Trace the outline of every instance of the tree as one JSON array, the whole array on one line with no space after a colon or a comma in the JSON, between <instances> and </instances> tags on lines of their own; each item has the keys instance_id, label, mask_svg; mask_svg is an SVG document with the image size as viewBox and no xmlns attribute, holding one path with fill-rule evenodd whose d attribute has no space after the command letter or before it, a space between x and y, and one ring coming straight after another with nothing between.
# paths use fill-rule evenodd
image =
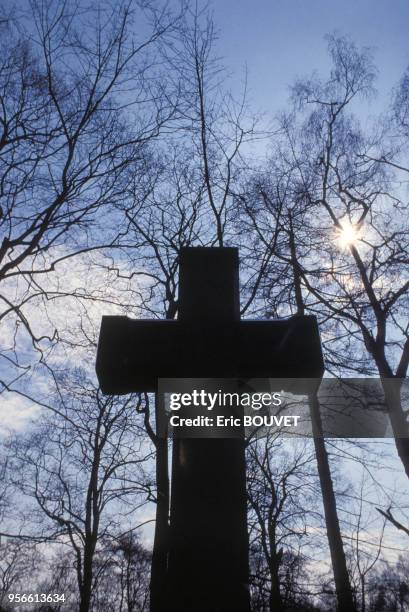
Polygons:
<instances>
[{"instance_id":1,"label":"tree","mask_svg":"<svg viewBox=\"0 0 409 612\"><path fill-rule=\"evenodd\" d=\"M12 437L7 443L6 451L9 457L9 470L8 479L22 497L20 525L28 525L26 534L19 532L14 535L39 541L56 542L66 538L73 550L81 612L89 611L94 580L94 561L99 542L122 530L128 515L135 520L137 511L151 497L154 486L149 473L145 473L145 465L153 456L152 448L147 444L144 430L132 396L124 399L104 398L80 370L59 377L55 400L37 421L31 432L25 435ZM8 522L12 528L14 519L10 516Z\"/></svg>"},{"instance_id":2,"label":"tree","mask_svg":"<svg viewBox=\"0 0 409 612\"><path fill-rule=\"evenodd\" d=\"M0 247L1 321L11 327L9 350L4 353L9 371L13 364L20 375L25 371L13 350L23 329L37 350L43 351L58 337L58 331L52 324L48 332L39 332L37 323L30 316L30 306L47 311L48 286L47 281L61 264L82 253L105 247L114 248L118 235L115 208L126 192L130 171L146 171L145 160L149 158L149 145L174 113L174 104L153 60L159 39L164 38L173 26L175 19L167 10L156 8L149 2L100 3L93 9L82 3L63 3L38 0L29 4L28 14L15 12L13 18L1 23L0 102L0 230L3 237ZM145 34L132 32L137 19L144 24ZM51 299L65 296L63 289L52 293ZM155 74L155 86L150 79Z\"/></svg>"},{"instance_id":3,"label":"tree","mask_svg":"<svg viewBox=\"0 0 409 612\"><path fill-rule=\"evenodd\" d=\"M373 520L369 512L364 516L363 508L365 497L365 478L362 478L359 494L356 515L356 523L351 534L352 556L358 583L358 588L357 590L360 594L360 606L361 612L366 612L367 608L367 585L368 577L374 569L381 556L384 532L385 528L385 519L380 529L377 542L372 542L373 538L368 533L370 528L374 531ZM368 542L371 546L365 546ZM363 539L363 544L360 543Z\"/></svg>"},{"instance_id":4,"label":"tree","mask_svg":"<svg viewBox=\"0 0 409 612\"><path fill-rule=\"evenodd\" d=\"M64 285L67 264L75 255L77 264L83 254L105 249L108 254L122 246L118 204L128 195L130 183L150 171L152 155L150 144L174 115L176 98L162 72L159 43L165 47L165 40L179 18L164 6L138 0L120 3L101 2L94 8L82 3L62 3L39 0L31 3L27 13L17 11L2 26L2 61L0 65L0 183L0 226L5 235L0 248L0 281L2 286L0 318L8 333L9 345L3 354L7 365L1 389L21 391L20 377L30 369L21 361L27 334L53 381L55 364L50 358L50 346L55 343L61 348L61 326L48 316L49 303L69 297L85 303L86 316L97 295L78 286L69 292ZM84 510L87 515L84 542L77 543L75 528L71 543L76 546L78 578L84 610L88 605L95 540L98 535L98 494L90 484L91 506ZM50 520L62 520L59 513L69 512L65 506L54 514L45 502L40 504L45 513L51 512ZM82 327L80 336L69 342L89 345L93 340ZM95 391L95 398L103 414L110 406ZM35 402L42 404L37 385L28 392ZM44 425L44 436L53 432ZM50 286L50 277L56 278L54 286ZM37 321L41 309L41 326Z\"/></svg>"},{"instance_id":5,"label":"tree","mask_svg":"<svg viewBox=\"0 0 409 612\"><path fill-rule=\"evenodd\" d=\"M298 106L305 113L299 125L294 114L291 128L287 120L283 126L287 144L288 166L298 187L298 200L302 202L308 215L304 233L307 229L314 237L309 253L300 259L300 274L309 299L307 306L311 312L317 312L320 320L330 322L334 331L334 346L340 346L339 339L346 336L353 356L366 351L371 359L372 371L377 371L381 379L399 456L409 476L408 424L401 402L402 380L406 377L409 361L409 339L406 317L409 283L402 279L402 267L407 264L408 241L407 215L399 193L399 185L392 173L387 174L369 153L376 145L376 139L364 135L357 122L347 110L358 96L368 96L371 92L375 71L368 50L359 51L348 39L329 37L329 50L334 65L330 78L324 83L313 79L300 81L294 86L293 94ZM360 360L348 367L362 372ZM336 365L347 367L345 356ZM337 350L338 359L343 354Z\"/></svg>"},{"instance_id":6,"label":"tree","mask_svg":"<svg viewBox=\"0 0 409 612\"><path fill-rule=\"evenodd\" d=\"M236 179L240 148L249 134L240 126L245 105L238 105L224 92L220 82L221 68L213 58L214 29L210 14L197 11L188 11L179 25L173 47L167 47L164 51L167 64L180 87L180 104L178 108L178 136L167 144L154 163L156 174L151 174L143 185L137 176L128 192L128 197L122 204L126 242L134 246L123 250L129 262L130 276L145 279L147 290L142 301L142 310L150 317L176 318L178 310L178 286L179 254L182 247L198 245L223 245L228 233L228 213L232 184ZM151 592L151 608L156 610L164 590L168 551L169 495L168 440L157 437L151 430L156 452L158 489L155 540L152 561ZM177 453L178 441L173 441L173 452ZM155 410L161 410L157 398Z\"/></svg>"},{"instance_id":7,"label":"tree","mask_svg":"<svg viewBox=\"0 0 409 612\"><path fill-rule=\"evenodd\" d=\"M96 566L100 573L95 591L93 595L93 609L105 612L108 609L131 612L149 610L149 577L151 561L151 554L143 546L137 536L137 532L131 531L122 535L116 540L107 541L98 553Z\"/></svg>"},{"instance_id":8,"label":"tree","mask_svg":"<svg viewBox=\"0 0 409 612\"><path fill-rule=\"evenodd\" d=\"M10 605L8 595L20 590L27 589L27 585L34 587L39 573L39 568L41 564L41 555L36 546L26 542L11 538L5 541L0 538L0 550L1 554L0 565L0 605L1 609L7 611L12 609L15 605Z\"/></svg>"},{"instance_id":9,"label":"tree","mask_svg":"<svg viewBox=\"0 0 409 612\"><path fill-rule=\"evenodd\" d=\"M217 34L211 13L206 5L199 11L197 3L194 10L187 9L178 31L178 40L173 49L169 48L168 59L181 85L181 130L191 155L196 159L196 172L203 202L207 215L206 224L211 230L201 238L203 244L222 246L227 243L233 229L231 218L234 213L232 195L245 164L242 155L244 146L254 138L257 122L254 117L249 116L246 100L246 85L244 85L241 99L236 101L225 85L226 71L214 53L214 46L217 39Z\"/></svg>"},{"instance_id":10,"label":"tree","mask_svg":"<svg viewBox=\"0 0 409 612\"><path fill-rule=\"evenodd\" d=\"M369 593L370 599L369 610L372 612L390 612L394 611L403 612L409 604L408 577L409 579L408 564L407 557L401 555L395 565L387 563L382 570L378 569L377 573L370 578L369 585Z\"/></svg>"},{"instance_id":11,"label":"tree","mask_svg":"<svg viewBox=\"0 0 409 612\"><path fill-rule=\"evenodd\" d=\"M305 315L308 303L302 283L301 267L299 261L300 256L310 247L311 239L303 233L306 214L305 207L299 205L296 188L293 184L292 176L280 157L272 161L268 172L260 173L252 179L239 199L244 212L241 223L248 227L254 236L253 245L254 252L253 259L263 262L249 284L250 302L253 296L263 309L270 315L277 316L292 314ZM322 424L318 397L316 392L311 392L308 399L309 403L315 452L323 502L326 527L336 589L339 610L349 611L354 609L353 595L348 572L337 510L336 498Z\"/></svg>"},{"instance_id":12,"label":"tree","mask_svg":"<svg viewBox=\"0 0 409 612\"><path fill-rule=\"evenodd\" d=\"M314 489L311 465L313 458L306 443L294 444L293 440L283 440L278 433L269 431L265 434L250 438L247 448L247 470L251 564L255 570L252 576L253 587L259 594L259 606L264 598L263 593L268 593L268 610L285 610L290 601L293 606L297 600L300 590L299 585L289 583L291 572L291 562L302 558L302 543L308 537L306 503L308 499L309 513L314 511Z\"/></svg>"},{"instance_id":13,"label":"tree","mask_svg":"<svg viewBox=\"0 0 409 612\"><path fill-rule=\"evenodd\" d=\"M73 611L79 609L80 600L77 588L77 581L75 567L75 557L72 550L63 543L60 545L56 544L52 546L52 555L46 547L46 554L41 565L41 574L37 579L37 583L33 591L46 594L57 593L65 596L65 600L52 604L52 610L56 612L61 612L64 610ZM43 604L38 606L38 612L50 612L51 608L49 604Z\"/></svg>"}]
</instances>

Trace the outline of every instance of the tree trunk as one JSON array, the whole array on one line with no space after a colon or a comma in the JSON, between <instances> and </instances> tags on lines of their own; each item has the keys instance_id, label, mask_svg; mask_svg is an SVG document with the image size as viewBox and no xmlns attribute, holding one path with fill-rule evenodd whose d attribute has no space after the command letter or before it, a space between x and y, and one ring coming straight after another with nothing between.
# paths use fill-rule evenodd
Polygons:
<instances>
[{"instance_id":1,"label":"tree trunk","mask_svg":"<svg viewBox=\"0 0 409 612\"><path fill-rule=\"evenodd\" d=\"M169 536L169 525L168 521L169 513L169 486L168 463L168 442L167 437L161 438L158 437L156 444L156 471L157 493L156 518L151 568L150 593L150 608L151 612L160 612L163 608L163 596L165 598L168 556ZM163 407L158 405L159 397L157 393L156 402L156 411L163 409Z\"/></svg>"},{"instance_id":2,"label":"tree trunk","mask_svg":"<svg viewBox=\"0 0 409 612\"><path fill-rule=\"evenodd\" d=\"M131 570L131 553L130 553L127 561L126 574L126 581L127 603L127 612L132 612L134 611L134 607L133 594L131 590L132 575Z\"/></svg>"},{"instance_id":3,"label":"tree trunk","mask_svg":"<svg viewBox=\"0 0 409 612\"><path fill-rule=\"evenodd\" d=\"M409 427L402 407L401 398L401 380L396 378L383 378L382 376L381 381L384 392L386 405L390 419L395 441L396 448L405 470L406 475L409 479Z\"/></svg>"},{"instance_id":4,"label":"tree trunk","mask_svg":"<svg viewBox=\"0 0 409 612\"><path fill-rule=\"evenodd\" d=\"M270 573L271 585L269 599L269 608L270 612L284 612L283 603L280 590L280 585L278 572L279 566L278 562L272 560L270 563Z\"/></svg>"},{"instance_id":5,"label":"tree trunk","mask_svg":"<svg viewBox=\"0 0 409 612\"><path fill-rule=\"evenodd\" d=\"M357 610L354 600L348 572L337 511L336 502L329 462L324 440L318 395L314 393L309 396L309 402L315 451L324 509L327 535L330 551L336 590L338 612L353 612ZM300 267L298 262L291 212L289 218L289 244L291 257L297 313L302 315L306 312L302 292Z\"/></svg>"},{"instance_id":6,"label":"tree trunk","mask_svg":"<svg viewBox=\"0 0 409 612\"><path fill-rule=\"evenodd\" d=\"M89 612L90 608L91 598L92 583L93 573L92 569L93 557L93 552L91 550L87 550L87 546L86 545L84 552L83 579L80 591L80 601L79 612Z\"/></svg>"},{"instance_id":7,"label":"tree trunk","mask_svg":"<svg viewBox=\"0 0 409 612\"><path fill-rule=\"evenodd\" d=\"M365 589L365 577L363 574L361 577L361 612L366 612L366 608Z\"/></svg>"},{"instance_id":8,"label":"tree trunk","mask_svg":"<svg viewBox=\"0 0 409 612\"><path fill-rule=\"evenodd\" d=\"M310 410L318 472L320 481L328 540L330 551L337 596L337 608L338 612L352 612L356 611L356 607L354 603L352 590L348 573L336 505L336 501L330 469L329 462L324 440L322 426L319 403L315 393L310 396Z\"/></svg>"}]
</instances>

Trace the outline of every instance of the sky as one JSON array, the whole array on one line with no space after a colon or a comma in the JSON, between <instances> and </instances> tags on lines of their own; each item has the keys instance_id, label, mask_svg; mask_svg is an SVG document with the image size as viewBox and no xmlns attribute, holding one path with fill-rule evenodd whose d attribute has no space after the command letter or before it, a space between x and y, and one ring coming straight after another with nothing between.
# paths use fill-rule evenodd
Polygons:
<instances>
[{"instance_id":1,"label":"sky","mask_svg":"<svg viewBox=\"0 0 409 612\"><path fill-rule=\"evenodd\" d=\"M376 83L377 97L368 104L363 105L364 111L374 115L384 110L389 103L392 88L397 85L409 63L409 0L212 0L209 4L213 12L215 27L218 32L217 53L231 75L234 92L240 92L245 68L247 70L249 110L265 112L270 118L286 106L289 94L289 87L297 77L309 76L314 70L325 77L330 69L325 35L333 33L349 36L356 45L371 48L375 63L379 71ZM377 474L378 482L394 497L393 491L406 491L406 481L396 455L393 440L381 442L390 443L391 463L395 462L395 472L381 469ZM386 557L393 560L401 551L400 533L388 528ZM345 464L349 477L356 481L360 478L356 466Z\"/></svg>"},{"instance_id":2,"label":"sky","mask_svg":"<svg viewBox=\"0 0 409 612\"><path fill-rule=\"evenodd\" d=\"M232 71L233 88L239 91L245 67L248 71L249 103L252 111L260 110L271 116L286 106L289 85L299 76L308 75L314 70L325 75L330 67L326 51L325 34L335 32L349 35L356 44L373 48L375 62L379 70L377 85L379 92L378 98L373 104L374 113L386 105L391 88L396 85L409 62L409 0L213 0L211 6L213 10L215 25L219 32L217 50L228 70ZM0 436L9 426L21 431L29 417L35 416L37 408L30 406L26 399L13 397L3 400L0 416ZM397 461L396 482L391 477L390 472L378 473L382 485L399 490L404 488L405 478L399 469L400 465ZM148 543L152 537L152 525L144 531L144 538ZM398 537L391 528L390 533L392 545ZM110 311L105 303L102 307L106 315ZM66 311L53 316L68 315ZM64 274L65 283L70 279ZM391 551L389 557L397 556ZM79 271L77 266L76 271L78 281ZM149 513L144 518L152 517Z\"/></svg>"},{"instance_id":3,"label":"sky","mask_svg":"<svg viewBox=\"0 0 409 612\"><path fill-rule=\"evenodd\" d=\"M246 65L248 70L249 100L257 109L273 114L284 107L288 96L288 87L297 76L309 75L314 70L326 72L329 65L326 53L325 34L336 32L342 35L349 35L356 44L373 48L375 60L379 70L378 88L379 92L374 108L382 105L391 87L396 85L409 61L409 4L408 0L215 0L211 3L216 27L219 31L218 51L224 58L225 65L234 72L235 88L239 83Z\"/></svg>"}]
</instances>

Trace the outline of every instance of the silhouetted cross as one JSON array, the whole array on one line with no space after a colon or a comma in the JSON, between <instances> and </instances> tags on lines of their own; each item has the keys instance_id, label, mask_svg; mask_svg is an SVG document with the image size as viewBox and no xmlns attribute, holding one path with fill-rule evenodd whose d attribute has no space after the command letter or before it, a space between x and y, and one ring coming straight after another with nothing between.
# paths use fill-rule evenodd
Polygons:
<instances>
[{"instance_id":1,"label":"silhouetted cross","mask_svg":"<svg viewBox=\"0 0 409 612\"><path fill-rule=\"evenodd\" d=\"M178 320L132 320L125 317L111 316L103 317L97 357L97 372L102 391L107 394L157 391L158 378L231 378L244 380L254 378L320 378L324 369L316 319L312 316L300 316L278 321L240 321L238 251L234 248L181 248L178 311ZM245 447L242 437L231 439L178 439L173 441L172 483L167 587L163 610L191 611L229 610L249 612L248 577L248 543L246 513Z\"/></svg>"}]
</instances>

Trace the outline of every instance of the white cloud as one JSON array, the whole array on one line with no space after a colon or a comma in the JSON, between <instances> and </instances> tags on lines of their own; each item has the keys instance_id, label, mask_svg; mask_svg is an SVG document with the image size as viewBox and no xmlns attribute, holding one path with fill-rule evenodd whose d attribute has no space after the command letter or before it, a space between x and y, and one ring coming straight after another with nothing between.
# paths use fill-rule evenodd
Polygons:
<instances>
[{"instance_id":1,"label":"white cloud","mask_svg":"<svg viewBox=\"0 0 409 612\"><path fill-rule=\"evenodd\" d=\"M6 435L10 430L17 432L23 429L28 425L29 421L39 413L40 409L39 407L28 399L13 393L6 392L2 394L2 398L0 404L0 435Z\"/></svg>"},{"instance_id":2,"label":"white cloud","mask_svg":"<svg viewBox=\"0 0 409 612\"><path fill-rule=\"evenodd\" d=\"M3 354L20 365L12 368L11 361L2 360L0 366L2 370L0 378L9 382L26 370L20 384L29 384L31 393L41 384L40 378L46 375L45 369L37 365L41 358L59 369L82 366L90 372L94 370L97 343L102 315L127 315L140 316L141 296L146 287L142 277L133 277L132 272L123 261L115 261L101 253L96 252L83 254L63 261L56 265L55 271L42 275L34 275L31 285L24 276L16 276L2 283L2 292L9 301L21 306L21 311L36 338L43 338L35 345L21 320L12 312L1 321ZM43 267L47 268L51 261L64 257L65 253L59 247L49 256L50 261L43 261ZM59 342L55 342L55 332L58 333ZM5 309L4 303L0 303L0 309ZM44 354L38 351L39 346Z\"/></svg>"}]
</instances>

